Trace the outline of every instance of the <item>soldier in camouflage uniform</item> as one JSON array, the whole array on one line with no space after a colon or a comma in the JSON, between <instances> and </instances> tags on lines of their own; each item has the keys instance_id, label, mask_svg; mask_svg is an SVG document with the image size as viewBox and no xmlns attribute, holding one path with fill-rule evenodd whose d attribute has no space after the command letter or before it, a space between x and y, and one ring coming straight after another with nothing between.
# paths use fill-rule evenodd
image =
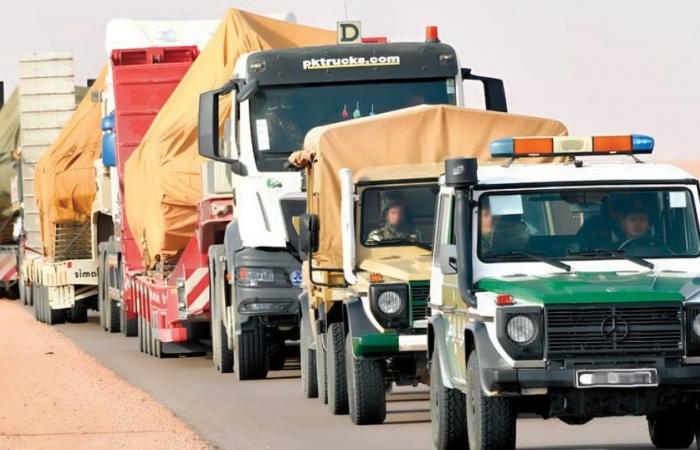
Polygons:
<instances>
[{"instance_id":1,"label":"soldier in camouflage uniform","mask_svg":"<svg viewBox=\"0 0 700 450\"><path fill-rule=\"evenodd\" d=\"M405 240L417 242L421 242L421 235L419 230L409 225L407 219L406 208L403 202L396 200L390 202L388 206L384 208L383 212L384 224L380 227L370 232L366 240L366 244L371 245L380 243L384 241L401 240Z\"/></svg>"}]
</instances>

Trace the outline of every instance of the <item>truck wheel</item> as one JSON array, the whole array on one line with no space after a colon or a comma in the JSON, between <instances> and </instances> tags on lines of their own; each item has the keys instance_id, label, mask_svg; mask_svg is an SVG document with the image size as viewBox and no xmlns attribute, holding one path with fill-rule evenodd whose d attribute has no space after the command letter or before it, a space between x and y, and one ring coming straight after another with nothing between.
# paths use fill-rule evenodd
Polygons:
<instances>
[{"instance_id":1,"label":"truck wheel","mask_svg":"<svg viewBox=\"0 0 700 450\"><path fill-rule=\"evenodd\" d=\"M348 395L349 411L352 422L357 425L376 424L383 423L386 417L386 388L384 382L382 363L379 359L357 359L353 354L351 337L348 335L345 340L346 371L347 375L346 379Z\"/></svg>"},{"instance_id":2,"label":"truck wheel","mask_svg":"<svg viewBox=\"0 0 700 450\"><path fill-rule=\"evenodd\" d=\"M12 300L16 300L20 298L19 286L19 282L18 281L6 288L6 294L7 298Z\"/></svg>"},{"instance_id":3,"label":"truck wheel","mask_svg":"<svg viewBox=\"0 0 700 450\"><path fill-rule=\"evenodd\" d=\"M216 370L221 373L231 373L233 370L233 352L228 347L228 341L226 327L217 319L215 322L212 318L211 328L212 327L212 357Z\"/></svg>"},{"instance_id":4,"label":"truck wheel","mask_svg":"<svg viewBox=\"0 0 700 450\"><path fill-rule=\"evenodd\" d=\"M315 356L316 360L316 376L318 391L318 397L324 405L328 403L327 375L326 376L327 357L325 338L325 334L318 334L317 336Z\"/></svg>"},{"instance_id":5,"label":"truck wheel","mask_svg":"<svg viewBox=\"0 0 700 450\"><path fill-rule=\"evenodd\" d=\"M88 315L87 306L81 301L76 301L72 307L68 310L66 315L67 320L71 323L83 323L87 322Z\"/></svg>"},{"instance_id":6,"label":"truck wheel","mask_svg":"<svg viewBox=\"0 0 700 450\"><path fill-rule=\"evenodd\" d=\"M695 430L691 422L686 418L689 414L670 414L654 416L647 416L649 434L652 442L656 448L663 449L675 449L688 448L692 443L695 436Z\"/></svg>"},{"instance_id":7,"label":"truck wheel","mask_svg":"<svg viewBox=\"0 0 700 450\"><path fill-rule=\"evenodd\" d=\"M480 376L478 356L476 350L472 350L468 360L466 379L467 384L466 401L467 429L469 446L469 450L514 450L516 438L516 415L510 399L499 397L484 397Z\"/></svg>"},{"instance_id":8,"label":"truck wheel","mask_svg":"<svg viewBox=\"0 0 700 450\"><path fill-rule=\"evenodd\" d=\"M65 323L66 319L66 310L62 309L50 309L50 307L47 315L48 319L47 324L49 325L53 325Z\"/></svg>"},{"instance_id":9,"label":"truck wheel","mask_svg":"<svg viewBox=\"0 0 700 450\"><path fill-rule=\"evenodd\" d=\"M283 369L286 358L286 354L285 341L281 336L273 334L272 336L268 337L267 351L268 357L268 364L269 370L278 371Z\"/></svg>"},{"instance_id":10,"label":"truck wheel","mask_svg":"<svg viewBox=\"0 0 700 450\"><path fill-rule=\"evenodd\" d=\"M327 378L327 388L328 404L331 412L335 415L348 414L348 395L345 368L345 335L342 323L332 323L328 329L327 338L326 372Z\"/></svg>"},{"instance_id":11,"label":"truck wheel","mask_svg":"<svg viewBox=\"0 0 700 450\"><path fill-rule=\"evenodd\" d=\"M305 319L302 316L300 328L300 353L301 379L304 397L307 398L314 398L318 397L319 392L317 380L316 361L315 351L307 346L310 339L310 331Z\"/></svg>"},{"instance_id":12,"label":"truck wheel","mask_svg":"<svg viewBox=\"0 0 700 450\"><path fill-rule=\"evenodd\" d=\"M438 350L433 352L431 363L430 378L431 420L433 441L437 450L466 449L468 444L466 414L466 404L464 395L460 390L444 387L442 380Z\"/></svg>"},{"instance_id":13,"label":"truck wheel","mask_svg":"<svg viewBox=\"0 0 700 450\"><path fill-rule=\"evenodd\" d=\"M254 317L249 319L247 323L242 325L241 333L237 337L237 345L234 353L236 358L234 371L238 380L245 380L262 379L266 378L268 370L268 357L266 352L265 333L264 323L259 319Z\"/></svg>"},{"instance_id":14,"label":"truck wheel","mask_svg":"<svg viewBox=\"0 0 700 450\"><path fill-rule=\"evenodd\" d=\"M120 308L117 302L112 299L107 299L108 306L105 311L106 317L106 323L107 331L111 333L116 333L120 331Z\"/></svg>"},{"instance_id":15,"label":"truck wheel","mask_svg":"<svg viewBox=\"0 0 700 450\"><path fill-rule=\"evenodd\" d=\"M118 328L124 336L129 337L135 337L137 332L136 328L137 326L136 319L127 319L127 313L123 303L119 309L119 323Z\"/></svg>"}]
</instances>

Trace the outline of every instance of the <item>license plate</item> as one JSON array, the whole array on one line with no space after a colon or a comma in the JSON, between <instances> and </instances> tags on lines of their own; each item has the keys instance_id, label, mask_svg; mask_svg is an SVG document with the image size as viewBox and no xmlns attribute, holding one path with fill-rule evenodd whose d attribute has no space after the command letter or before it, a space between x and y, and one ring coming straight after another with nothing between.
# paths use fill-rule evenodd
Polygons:
<instances>
[{"instance_id":1,"label":"license plate","mask_svg":"<svg viewBox=\"0 0 700 450\"><path fill-rule=\"evenodd\" d=\"M653 387L658 386L658 375L656 369L598 369L596 370L580 370L576 371L575 379L577 388L611 388L620 387L624 388L643 387Z\"/></svg>"}]
</instances>

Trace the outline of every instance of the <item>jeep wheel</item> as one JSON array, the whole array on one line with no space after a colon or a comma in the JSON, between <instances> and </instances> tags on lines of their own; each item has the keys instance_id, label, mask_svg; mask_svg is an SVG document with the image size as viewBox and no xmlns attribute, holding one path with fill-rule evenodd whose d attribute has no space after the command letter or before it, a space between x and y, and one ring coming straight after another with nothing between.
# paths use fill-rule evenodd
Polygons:
<instances>
[{"instance_id":1,"label":"jeep wheel","mask_svg":"<svg viewBox=\"0 0 700 450\"><path fill-rule=\"evenodd\" d=\"M246 323L241 326L241 334L236 336L237 340L237 344L234 352L235 356L235 362L234 369L237 379L242 380L264 379L267 375L268 369L268 357L266 353L265 332L264 325L260 319L253 317Z\"/></svg>"},{"instance_id":2,"label":"jeep wheel","mask_svg":"<svg viewBox=\"0 0 700 450\"><path fill-rule=\"evenodd\" d=\"M315 357L316 359L316 376L318 391L318 397L324 405L328 403L328 388L326 371L327 361L326 343L325 338L326 334L317 334Z\"/></svg>"},{"instance_id":3,"label":"jeep wheel","mask_svg":"<svg viewBox=\"0 0 700 450\"><path fill-rule=\"evenodd\" d=\"M328 404L331 412L335 415L348 414L348 399L345 366L345 335L342 323L332 323L328 329L327 336L327 346L326 365L327 387Z\"/></svg>"},{"instance_id":4,"label":"jeep wheel","mask_svg":"<svg viewBox=\"0 0 700 450\"><path fill-rule=\"evenodd\" d=\"M647 416L649 434L652 442L656 448L663 449L675 449L688 448L692 443L695 436L695 431L691 421L686 418L689 414L670 414L654 416Z\"/></svg>"},{"instance_id":5,"label":"jeep wheel","mask_svg":"<svg viewBox=\"0 0 700 450\"><path fill-rule=\"evenodd\" d=\"M383 423L386 417L386 391L383 374L382 361L375 359L357 359L353 354L351 337L347 335L346 339L345 350L349 412L352 422L357 425L376 424Z\"/></svg>"},{"instance_id":6,"label":"jeep wheel","mask_svg":"<svg viewBox=\"0 0 700 450\"><path fill-rule=\"evenodd\" d=\"M431 420L433 441L437 450L467 449L468 444L465 395L459 390L445 387L443 384L438 352L435 348L431 360L430 377Z\"/></svg>"},{"instance_id":7,"label":"jeep wheel","mask_svg":"<svg viewBox=\"0 0 700 450\"><path fill-rule=\"evenodd\" d=\"M508 398L484 396L480 377L478 357L476 351L472 350L468 360L466 379L467 384L466 401L467 429L469 446L469 450L514 450L516 438L516 415L511 402Z\"/></svg>"},{"instance_id":8,"label":"jeep wheel","mask_svg":"<svg viewBox=\"0 0 700 450\"><path fill-rule=\"evenodd\" d=\"M318 397L318 389L315 351L309 347L310 336L310 332L306 323L306 319L302 316L300 328L300 353L301 379L304 397L307 398L314 398Z\"/></svg>"}]
</instances>

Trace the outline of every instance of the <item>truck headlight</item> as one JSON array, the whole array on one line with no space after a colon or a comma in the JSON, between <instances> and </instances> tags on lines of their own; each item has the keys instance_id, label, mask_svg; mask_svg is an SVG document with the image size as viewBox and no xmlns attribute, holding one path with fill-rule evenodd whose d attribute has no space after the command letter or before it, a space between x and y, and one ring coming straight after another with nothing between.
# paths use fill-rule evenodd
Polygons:
<instances>
[{"instance_id":1,"label":"truck headlight","mask_svg":"<svg viewBox=\"0 0 700 450\"><path fill-rule=\"evenodd\" d=\"M385 314L390 315L394 315L400 311L403 305L403 300L397 292L393 291L385 291L378 296L377 302L378 308Z\"/></svg>"},{"instance_id":2,"label":"truck headlight","mask_svg":"<svg viewBox=\"0 0 700 450\"><path fill-rule=\"evenodd\" d=\"M375 318L383 327L390 328L404 328L410 326L408 286L405 284L396 283L390 284L380 283L370 284L369 293L370 309Z\"/></svg>"},{"instance_id":3,"label":"truck headlight","mask_svg":"<svg viewBox=\"0 0 700 450\"><path fill-rule=\"evenodd\" d=\"M239 286L250 287L256 287L263 283L265 284L270 283L274 283L275 279L274 272L272 269L241 267L236 270L236 281Z\"/></svg>"},{"instance_id":4,"label":"truck headlight","mask_svg":"<svg viewBox=\"0 0 700 450\"><path fill-rule=\"evenodd\" d=\"M509 338L514 342L518 344L526 344L530 342L535 338L537 331L536 327L532 319L524 315L515 315L510 318L506 326L506 331Z\"/></svg>"}]
</instances>

